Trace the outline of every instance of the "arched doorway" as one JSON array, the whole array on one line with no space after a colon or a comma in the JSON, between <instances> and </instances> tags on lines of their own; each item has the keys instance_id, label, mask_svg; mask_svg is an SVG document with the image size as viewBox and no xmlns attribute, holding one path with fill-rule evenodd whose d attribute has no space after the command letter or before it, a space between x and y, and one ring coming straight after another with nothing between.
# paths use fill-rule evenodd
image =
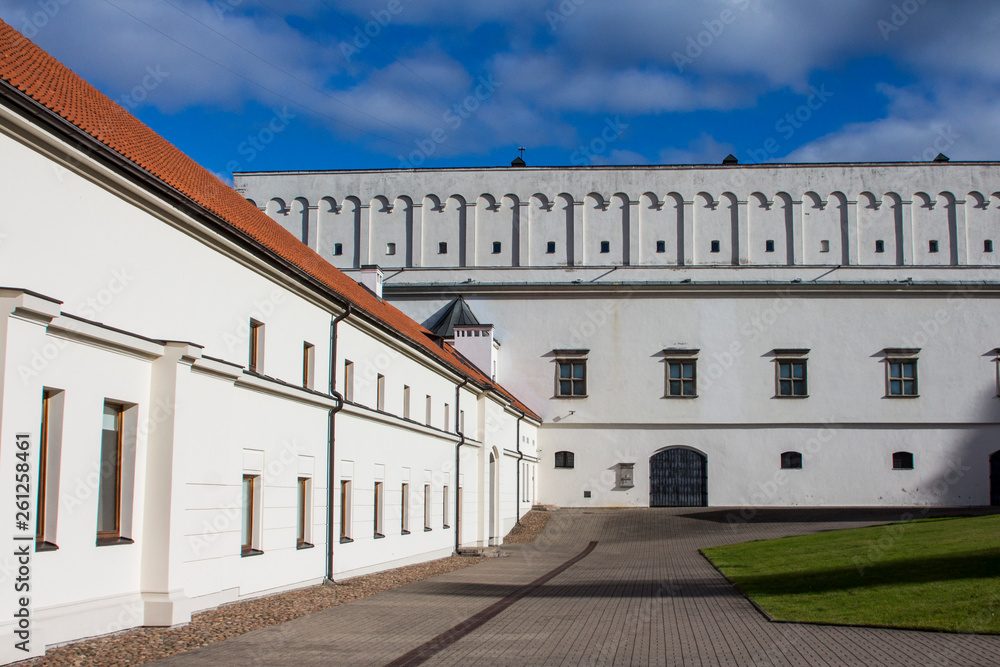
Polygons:
<instances>
[{"instance_id":1,"label":"arched doorway","mask_svg":"<svg viewBox=\"0 0 1000 667\"><path fill-rule=\"evenodd\" d=\"M992 454L990 458L990 502L991 506L1000 506L1000 450Z\"/></svg>"},{"instance_id":2,"label":"arched doorway","mask_svg":"<svg viewBox=\"0 0 1000 667\"><path fill-rule=\"evenodd\" d=\"M707 457L698 452L690 449L677 447L659 451L650 458L650 507L707 507Z\"/></svg>"}]
</instances>

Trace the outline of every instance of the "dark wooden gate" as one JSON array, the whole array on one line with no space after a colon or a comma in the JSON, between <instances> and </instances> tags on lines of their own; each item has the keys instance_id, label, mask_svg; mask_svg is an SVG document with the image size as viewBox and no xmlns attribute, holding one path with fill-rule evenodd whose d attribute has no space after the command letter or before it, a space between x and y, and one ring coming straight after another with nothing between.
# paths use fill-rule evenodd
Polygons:
<instances>
[{"instance_id":1,"label":"dark wooden gate","mask_svg":"<svg viewBox=\"0 0 1000 667\"><path fill-rule=\"evenodd\" d=\"M993 506L1000 506L1000 450L991 455L990 460L990 504Z\"/></svg>"},{"instance_id":2,"label":"dark wooden gate","mask_svg":"<svg viewBox=\"0 0 1000 667\"><path fill-rule=\"evenodd\" d=\"M650 507L698 507L707 506L707 460L705 456L688 449L677 448L660 451L650 458Z\"/></svg>"}]
</instances>

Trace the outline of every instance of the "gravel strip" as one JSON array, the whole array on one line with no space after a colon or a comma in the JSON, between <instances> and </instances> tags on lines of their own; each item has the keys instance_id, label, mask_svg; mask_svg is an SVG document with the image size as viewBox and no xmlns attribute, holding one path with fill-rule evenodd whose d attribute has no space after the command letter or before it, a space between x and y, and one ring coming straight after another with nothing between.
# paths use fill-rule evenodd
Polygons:
<instances>
[{"instance_id":1,"label":"gravel strip","mask_svg":"<svg viewBox=\"0 0 1000 667\"><path fill-rule=\"evenodd\" d=\"M47 656L18 664L33 666L102 665L138 665L227 639L248 632L289 621L334 606L343 604L482 562L482 557L451 557L350 579L332 586L320 585L234 603L193 615L191 623L177 628L138 628L103 637L77 642L49 650Z\"/></svg>"},{"instance_id":2,"label":"gravel strip","mask_svg":"<svg viewBox=\"0 0 1000 667\"><path fill-rule=\"evenodd\" d=\"M551 516L551 512L543 510L531 510L521 517L520 521L520 525L516 525L504 539L503 544L522 544L533 543L541 533L545 527Z\"/></svg>"}]
</instances>

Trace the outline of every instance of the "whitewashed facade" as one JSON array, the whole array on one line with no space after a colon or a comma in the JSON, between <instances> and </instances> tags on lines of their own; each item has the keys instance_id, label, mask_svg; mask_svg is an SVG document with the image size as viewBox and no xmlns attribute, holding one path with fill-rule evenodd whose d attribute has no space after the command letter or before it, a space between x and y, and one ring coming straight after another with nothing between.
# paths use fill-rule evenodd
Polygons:
<instances>
[{"instance_id":1,"label":"whitewashed facade","mask_svg":"<svg viewBox=\"0 0 1000 667\"><path fill-rule=\"evenodd\" d=\"M19 560L11 541L0 560L0 663L41 654L46 646L144 625L171 626L187 622L193 613L222 603L432 559L496 543L534 503L534 491L517 498L522 471L534 478L537 419L485 379L424 349L369 309L350 309L348 300L282 263L275 251L230 233L226 220L183 198L163 194L169 188L29 97L0 81L0 190L8 202L0 216L0 485L13 525L16 497L26 495L30 552ZM18 649L14 641L22 606L30 611L30 640ZM23 597L14 593L20 577L29 583ZM32 444L17 458L22 434ZM57 85L82 85L70 74Z\"/></svg>"},{"instance_id":2,"label":"whitewashed facade","mask_svg":"<svg viewBox=\"0 0 1000 667\"><path fill-rule=\"evenodd\" d=\"M1000 502L1000 401L998 393L1000 205L1000 163L941 163L528 168L252 173L235 175L236 189L344 270L373 261L390 268L384 289L390 300L421 322L461 295L481 322L494 323L501 344L500 379L541 413L539 491L542 502L570 506L641 506L664 503L651 481L664 453L677 449L696 453L705 466L698 504L750 507L766 505L981 505ZM586 363L586 396L560 397L559 363L575 356ZM692 396L671 397L670 367L683 359L693 364ZM780 372L796 362L804 371L801 395L782 396ZM917 380L893 395L893 373L915 372Z\"/></svg>"}]
</instances>

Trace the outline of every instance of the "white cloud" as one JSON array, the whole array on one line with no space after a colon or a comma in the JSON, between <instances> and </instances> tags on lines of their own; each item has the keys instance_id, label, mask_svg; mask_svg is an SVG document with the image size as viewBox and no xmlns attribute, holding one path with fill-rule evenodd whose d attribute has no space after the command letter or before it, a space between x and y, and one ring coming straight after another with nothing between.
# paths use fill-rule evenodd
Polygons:
<instances>
[{"instance_id":1,"label":"white cloud","mask_svg":"<svg viewBox=\"0 0 1000 667\"><path fill-rule=\"evenodd\" d=\"M735 154L736 150L732 144L718 142L715 138L703 132L699 137L693 140L684 148L678 148L674 147L661 150L659 157L661 164L720 164L725 157L730 154Z\"/></svg>"}]
</instances>

